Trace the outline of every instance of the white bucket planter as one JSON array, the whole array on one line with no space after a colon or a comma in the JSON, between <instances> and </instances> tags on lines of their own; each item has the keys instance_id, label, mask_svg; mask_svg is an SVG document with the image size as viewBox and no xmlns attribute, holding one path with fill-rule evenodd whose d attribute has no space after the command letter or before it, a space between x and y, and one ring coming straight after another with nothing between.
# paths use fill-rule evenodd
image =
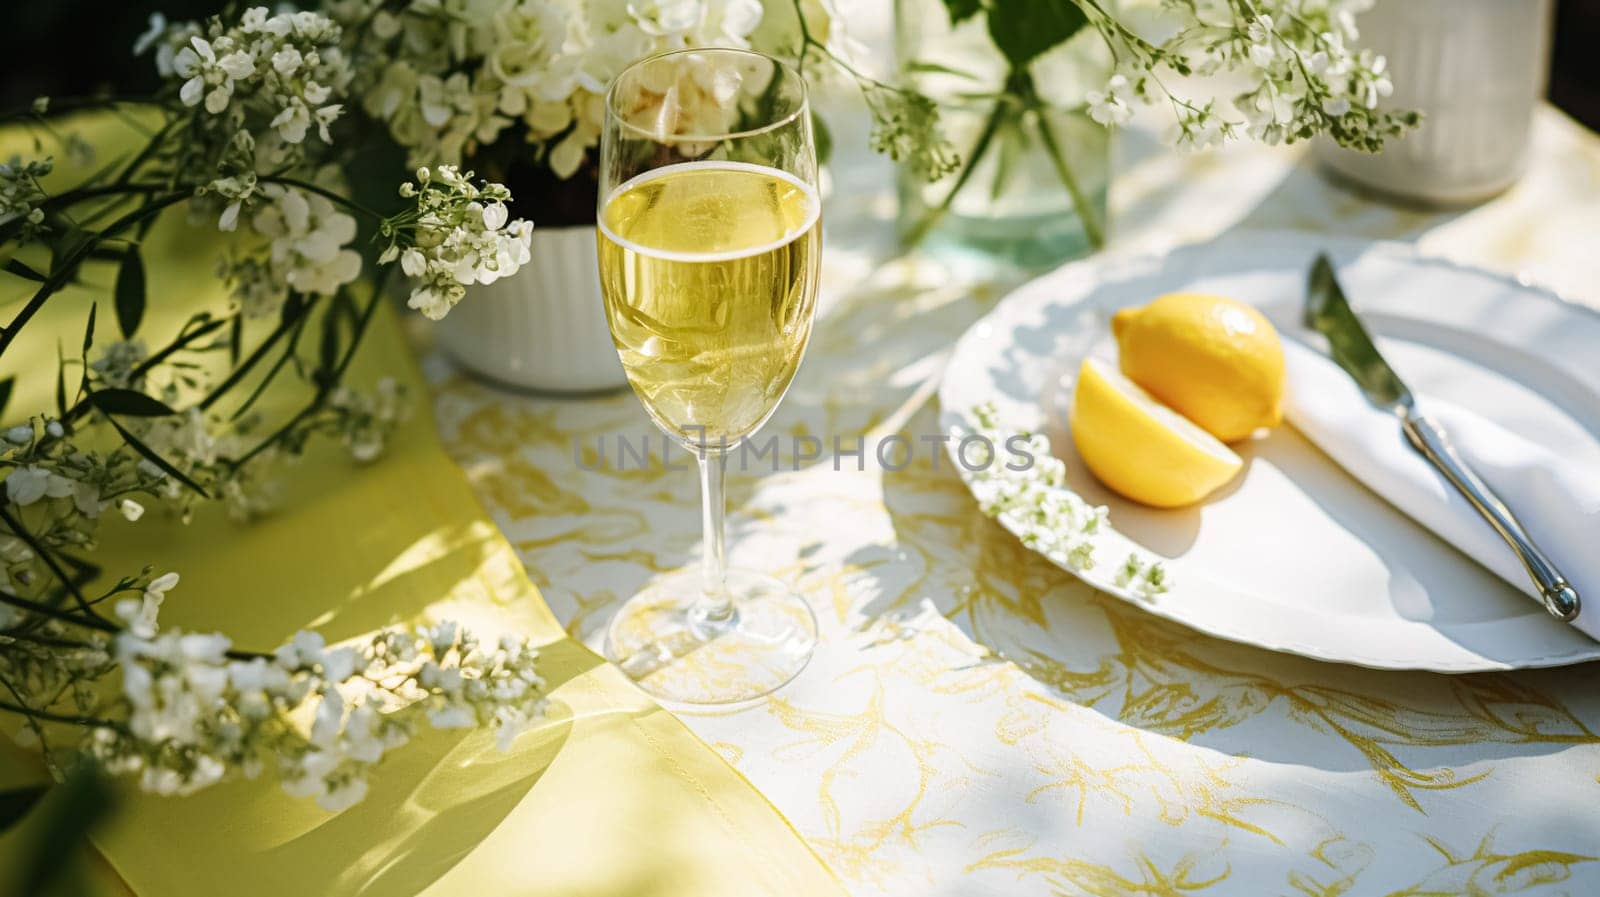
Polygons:
<instances>
[{"instance_id":1,"label":"white bucket planter","mask_svg":"<svg viewBox=\"0 0 1600 897\"><path fill-rule=\"evenodd\" d=\"M615 390L628 384L609 334L599 285L595 230L591 227L535 228L531 238L531 261L510 278L470 288L466 297L438 325L438 342L459 365L476 374L502 384L535 391L573 394Z\"/></svg>"},{"instance_id":2,"label":"white bucket planter","mask_svg":"<svg viewBox=\"0 0 1600 897\"><path fill-rule=\"evenodd\" d=\"M1358 19L1362 45L1386 56L1395 90L1388 107L1419 109L1426 117L1420 127L1375 155L1345 150L1324 139L1317 148L1320 159L1340 175L1382 192L1431 203L1456 204L1480 201L1501 192L1518 178L1526 164L1534 109L1545 88L1548 72L1553 0L1381 0Z\"/></svg>"}]
</instances>

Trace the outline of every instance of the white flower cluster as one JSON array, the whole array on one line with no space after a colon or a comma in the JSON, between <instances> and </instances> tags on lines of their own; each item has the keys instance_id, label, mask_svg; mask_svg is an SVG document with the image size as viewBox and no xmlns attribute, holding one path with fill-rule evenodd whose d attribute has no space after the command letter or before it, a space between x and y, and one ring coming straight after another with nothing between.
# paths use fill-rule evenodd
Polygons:
<instances>
[{"instance_id":1,"label":"white flower cluster","mask_svg":"<svg viewBox=\"0 0 1600 897\"><path fill-rule=\"evenodd\" d=\"M1138 35L1123 22L1095 8L1090 19L1112 49L1119 66L1104 89L1087 94L1089 116L1104 125L1123 125L1131 116L1134 101L1165 103L1174 111L1172 138L1181 147L1203 148L1242 134L1268 144L1289 143L1325 132L1342 145L1373 152L1420 121L1416 113L1379 111L1379 101L1392 92L1384 58L1369 51L1354 52L1351 48L1358 35L1354 17L1374 0L1264 0L1250 5L1223 0L1186 0L1164 3ZM1172 77L1209 76L1224 72L1243 74L1251 86L1229 100L1232 115L1219 109L1217 101L1182 97L1167 84Z\"/></svg>"},{"instance_id":2,"label":"white flower cluster","mask_svg":"<svg viewBox=\"0 0 1600 897\"><path fill-rule=\"evenodd\" d=\"M873 118L873 127L868 139L871 148L906 166L914 175L930 181L944 177L960 168L960 160L953 148L940 134L940 121L936 105L927 97L919 93L896 90L882 85L868 84L861 89Z\"/></svg>"},{"instance_id":3,"label":"white flower cluster","mask_svg":"<svg viewBox=\"0 0 1600 897\"><path fill-rule=\"evenodd\" d=\"M96 713L103 722L88 736L88 750L110 773L137 776L143 789L157 794L189 794L236 774L254 778L270 763L279 770L286 791L313 798L327 811L343 810L366 795L368 775L389 750L405 743L425 720L436 728L484 725L497 731L501 748L508 751L515 736L542 717L546 703L537 669L538 652L524 640L508 637L488 647L451 622L412 631L386 631L361 644L330 648L318 633L302 631L271 655L235 652L226 636L160 629L156 616L165 592L177 584L177 574L169 573L145 583L140 597L119 601L117 611L129 624L109 642L110 657L122 674L120 699L97 706L92 698L79 710ZM96 638L74 651L57 651L57 662L101 675L109 670L106 642ZM294 723L296 710L314 705L309 732Z\"/></svg>"},{"instance_id":4,"label":"white flower cluster","mask_svg":"<svg viewBox=\"0 0 1600 897\"><path fill-rule=\"evenodd\" d=\"M104 345L99 356L90 365L91 375L100 385L117 388L141 388L144 377L139 373L141 365L148 359L148 350L142 339L117 340Z\"/></svg>"},{"instance_id":5,"label":"white flower cluster","mask_svg":"<svg viewBox=\"0 0 1600 897\"><path fill-rule=\"evenodd\" d=\"M44 211L38 206L47 196L38 182L52 171L53 164L50 159L24 161L20 156L13 156L9 162L0 163L0 226L19 220L23 222L23 239L32 235L44 222Z\"/></svg>"},{"instance_id":6,"label":"white flower cluster","mask_svg":"<svg viewBox=\"0 0 1600 897\"><path fill-rule=\"evenodd\" d=\"M1107 508L1091 505L1066 486L1066 465L1052 453L1048 438L1038 433L1018 434L1001 428L994 405L985 403L971 409L977 426L972 435L982 436L991 445L1009 443L1017 434L1027 438L1025 453L1035 458L1032 466L1020 471L989 458L966 465L972 476L971 486L983 513L1000 521L1026 545L1058 564L1077 572L1095 567L1096 539L1107 525ZM1166 591L1168 584L1163 565L1130 553L1119 573L1117 583L1147 596ZM968 434L956 433L957 440Z\"/></svg>"},{"instance_id":7,"label":"white flower cluster","mask_svg":"<svg viewBox=\"0 0 1600 897\"><path fill-rule=\"evenodd\" d=\"M357 226L353 217L337 209L325 196L269 184L263 191L271 201L256 214L252 223L255 231L271 240L269 255L272 284L281 285L275 300L264 309L259 306L247 307L247 312L257 314L276 314L287 288L308 295L332 295L338 288L355 280L361 269L361 257L348 246L356 238Z\"/></svg>"},{"instance_id":8,"label":"white flower cluster","mask_svg":"<svg viewBox=\"0 0 1600 897\"><path fill-rule=\"evenodd\" d=\"M634 60L664 50L694 46L747 46L763 17L761 0L506 0L502 2L445 3L440 0L413 0L399 6L374 0L340 0L330 5L336 17L349 25L372 18L366 42L356 48L361 68L377 74L356 88L368 113L387 124L396 141L409 149L413 164L458 164L478 148L493 143L512 125L520 126L519 140L546 148L548 164L559 177L571 176L597 141L604 121L603 93L608 82Z\"/></svg>"},{"instance_id":9,"label":"white flower cluster","mask_svg":"<svg viewBox=\"0 0 1600 897\"><path fill-rule=\"evenodd\" d=\"M219 262L218 272L244 315L254 318L277 317L291 289L307 296L335 294L339 288L354 281L361 272L361 257L350 246L358 234L355 218L337 208L327 197L295 188L270 183L254 192L267 199L250 220L252 231L268 240L266 252L228 256ZM234 199L223 211L219 226L232 231L243 199Z\"/></svg>"},{"instance_id":10,"label":"white flower cluster","mask_svg":"<svg viewBox=\"0 0 1600 897\"><path fill-rule=\"evenodd\" d=\"M1091 118L1098 123L1109 127L1126 124L1132 117L1135 98L1132 86L1125 74L1118 73L1111 76L1104 91L1089 90L1085 96L1088 112Z\"/></svg>"},{"instance_id":11,"label":"white flower cluster","mask_svg":"<svg viewBox=\"0 0 1600 897\"><path fill-rule=\"evenodd\" d=\"M40 418L6 428L0 441L0 470L3 474L3 500L19 514L25 510L33 530L50 547L93 547L96 522L102 512L114 507L127 519L137 520L145 509L135 496L153 492L165 475L126 451L101 452L81 449L72 442L60 420ZM0 591L9 589L21 594L30 594L48 575L32 552L23 547L15 534L0 535L0 556L6 563L0 567Z\"/></svg>"},{"instance_id":12,"label":"white flower cluster","mask_svg":"<svg viewBox=\"0 0 1600 897\"><path fill-rule=\"evenodd\" d=\"M469 284L488 284L511 275L530 260L532 224L523 219L510 220L507 205L511 193L500 183L473 184L471 171L464 173L447 164L434 169L418 168L415 181L401 185L400 195L415 199L417 208L406 224L412 243L406 247L394 242L378 259L383 265L398 260L404 275L421 282L410 293L408 305L435 320L441 319L463 297Z\"/></svg>"},{"instance_id":13,"label":"white flower cluster","mask_svg":"<svg viewBox=\"0 0 1600 897\"><path fill-rule=\"evenodd\" d=\"M410 406L407 402L405 387L392 377L385 377L379 380L374 391L369 394L340 385L329 397L328 404L335 421L333 428L353 459L360 463L370 463L383 452L394 429L409 416Z\"/></svg>"},{"instance_id":14,"label":"white flower cluster","mask_svg":"<svg viewBox=\"0 0 1600 897\"><path fill-rule=\"evenodd\" d=\"M266 181L273 177L308 177L326 158L331 124L340 117L354 70L341 44L342 28L325 14L307 11L270 13L265 7L251 7L231 22L213 18L204 27L189 22L170 26L159 14L151 17L151 29L135 47L140 52L155 47L157 69L177 86L178 102L205 112L189 119L170 176L175 183L196 187L191 214L214 216L220 230L233 232L242 218L270 242L269 253L225 260L219 272L248 316L275 315L290 288L309 295L330 294L359 275L361 258L347 246L355 238L356 222L321 195ZM312 151L307 137L314 129L323 144Z\"/></svg>"},{"instance_id":15,"label":"white flower cluster","mask_svg":"<svg viewBox=\"0 0 1600 897\"><path fill-rule=\"evenodd\" d=\"M351 71L339 43L342 29L328 17L311 11L270 13L264 6L246 9L237 23L227 27L217 20L203 30L190 24L168 29L160 16L152 17L152 33L141 39L136 49L158 46L157 66L163 75L183 80L178 96L186 106L201 106L212 116L222 116L236 106L235 125L243 125L248 115L264 120L284 143L300 144L314 125L324 142L330 141L329 126L344 110L337 100L351 80Z\"/></svg>"}]
</instances>

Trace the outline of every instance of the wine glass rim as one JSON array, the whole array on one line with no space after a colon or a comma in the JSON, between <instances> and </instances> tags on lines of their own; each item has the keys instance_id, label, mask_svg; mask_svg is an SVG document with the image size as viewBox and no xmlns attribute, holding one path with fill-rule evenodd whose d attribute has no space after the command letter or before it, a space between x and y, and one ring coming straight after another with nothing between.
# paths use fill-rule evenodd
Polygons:
<instances>
[{"instance_id":1,"label":"wine glass rim","mask_svg":"<svg viewBox=\"0 0 1600 897\"><path fill-rule=\"evenodd\" d=\"M744 130L707 134L673 134L669 137L676 142L714 142L758 136L792 124L809 109L809 89L803 76L792 66L783 60L763 52L744 48L707 46L675 49L646 56L631 63L614 77L605 92L606 112L624 128L649 139L660 140L662 135L633 123L617 112L614 97L619 83L636 68L670 57L694 54L732 54L758 58L771 63L788 78L792 78L799 88L799 101L790 112L759 127Z\"/></svg>"}]
</instances>

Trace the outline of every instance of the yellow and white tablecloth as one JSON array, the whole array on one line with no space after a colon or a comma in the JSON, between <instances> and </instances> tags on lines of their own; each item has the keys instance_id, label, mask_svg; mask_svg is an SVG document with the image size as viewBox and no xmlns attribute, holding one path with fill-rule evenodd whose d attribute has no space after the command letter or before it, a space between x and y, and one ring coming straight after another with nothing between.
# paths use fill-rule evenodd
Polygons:
<instances>
[{"instance_id":1,"label":"yellow and white tablecloth","mask_svg":"<svg viewBox=\"0 0 1600 897\"><path fill-rule=\"evenodd\" d=\"M740 711L681 713L682 719L776 805L853 895L1297 895L1600 894L1600 665L1505 675L1450 676L1377 672L1292 658L1203 637L1090 591L1030 552L982 516L947 463L935 470L926 451L908 470L882 471L868 452L863 470L827 457L776 473L729 470L731 561L788 579L809 598L821 623L821 644L808 670L774 696ZM1371 203L1322 180L1303 150L1242 146L1209 156L1175 156L1138 132L1124 136L1113 195L1114 252L1153 251L1239 229L1299 229L1414 242L1421 252L1521 274L1600 306L1600 140L1548 107L1538 114L1532 171L1504 197L1458 214L1406 211ZM569 633L597 648L611 612L655 575L694 563L698 551L697 482L682 470L651 470L579 469L572 446L654 433L632 394L580 401L519 397L476 383L436 356L427 360L443 439ZM820 320L799 378L765 432L843 440L937 433L932 393L953 340L997 301L1003 285L957 282L934 263L893 257L889 169L848 159L834 166ZM844 127L841 149L863 142Z\"/></svg>"}]
</instances>

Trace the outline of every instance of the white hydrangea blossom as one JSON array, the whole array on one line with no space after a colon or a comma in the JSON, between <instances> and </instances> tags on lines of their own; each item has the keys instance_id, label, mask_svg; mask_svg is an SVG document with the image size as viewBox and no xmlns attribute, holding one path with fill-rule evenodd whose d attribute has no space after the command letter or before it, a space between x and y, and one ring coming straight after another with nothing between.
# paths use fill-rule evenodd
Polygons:
<instances>
[{"instance_id":1,"label":"white hydrangea blossom","mask_svg":"<svg viewBox=\"0 0 1600 897\"><path fill-rule=\"evenodd\" d=\"M1090 504L1067 486L1065 464L1052 453L1049 438L1037 433L1020 433L1001 427L994 404L988 402L971 409L977 427L970 433L956 432L957 440L970 434L984 438L989 446L1005 444L1020 434L1027 442L1019 451L1032 457L1034 463L1019 471L1006 464L994 463L996 458L970 459L971 485L983 513L1000 521L1026 545L1058 564L1078 572L1096 566L1097 538L1107 526L1108 509ZM1130 552L1116 577L1116 583L1147 597L1166 591L1170 587L1163 564Z\"/></svg>"},{"instance_id":2,"label":"white hydrangea blossom","mask_svg":"<svg viewBox=\"0 0 1600 897\"><path fill-rule=\"evenodd\" d=\"M409 226L411 245L392 244L380 258L380 264L398 260L404 275L420 282L411 292L407 305L434 320L442 318L464 295L468 285L489 283L512 274L529 261L532 224L522 219L510 220L507 204L511 194L502 184L473 184L471 172L463 173L453 166L441 165L436 168L418 168L415 181L402 184L400 195L417 200L416 213Z\"/></svg>"},{"instance_id":3,"label":"white hydrangea blossom","mask_svg":"<svg viewBox=\"0 0 1600 897\"><path fill-rule=\"evenodd\" d=\"M603 95L606 85L631 62L655 52L693 46L748 46L764 15L761 0L520 0L516 2L460 4L449 17L436 14L440 0L413 0L397 9L368 0L342 0L331 5L335 16L348 25L373 17L369 37L356 53L384 60L359 90L368 113L386 124L394 138L409 150L414 165L458 164L476 149L494 142L515 123L526 131L519 139L546 148L551 169L561 178L572 175L598 141L604 118ZM827 31L820 14L812 13L813 27Z\"/></svg>"}]
</instances>

